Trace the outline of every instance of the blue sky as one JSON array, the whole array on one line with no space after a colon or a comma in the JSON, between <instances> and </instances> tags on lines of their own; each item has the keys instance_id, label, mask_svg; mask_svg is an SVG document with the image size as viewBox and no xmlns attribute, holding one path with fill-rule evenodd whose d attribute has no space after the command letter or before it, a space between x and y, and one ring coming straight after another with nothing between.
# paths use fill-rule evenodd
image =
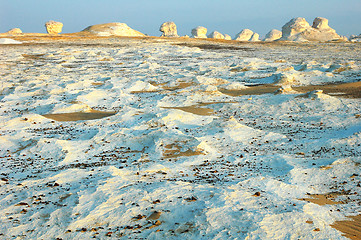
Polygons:
<instances>
[{"instance_id":1,"label":"blue sky","mask_svg":"<svg viewBox=\"0 0 361 240\"><path fill-rule=\"evenodd\" d=\"M342 35L361 34L361 0L301 0L250 0L246 1L240 0L181 0L177 1L169 0L61 0L0 0L0 33L19 26L24 32L45 32L44 23L49 20L61 21L64 25L63 33L75 32L80 31L90 25L112 22L124 22L134 29L153 36L160 36L159 27L164 21L175 21L180 35L190 35L192 27L203 26L208 28L208 33L215 30L233 36L245 28L249 28L263 36L273 28L281 30L282 26L291 19L295 17L304 17L311 25L314 17L324 17L329 19L329 25Z\"/></svg>"}]
</instances>

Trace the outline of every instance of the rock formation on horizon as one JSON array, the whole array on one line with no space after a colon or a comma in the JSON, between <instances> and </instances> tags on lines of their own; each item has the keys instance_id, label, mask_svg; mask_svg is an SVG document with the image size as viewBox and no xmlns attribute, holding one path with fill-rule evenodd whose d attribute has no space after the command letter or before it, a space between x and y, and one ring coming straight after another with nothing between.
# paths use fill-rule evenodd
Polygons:
<instances>
[{"instance_id":1,"label":"rock formation on horizon","mask_svg":"<svg viewBox=\"0 0 361 240\"><path fill-rule=\"evenodd\" d=\"M226 34L224 34L224 39L227 40L232 40L232 37L230 35Z\"/></svg>"},{"instance_id":2,"label":"rock formation on horizon","mask_svg":"<svg viewBox=\"0 0 361 240\"><path fill-rule=\"evenodd\" d=\"M350 37L350 41L353 42L361 42L361 34L357 35L351 35Z\"/></svg>"},{"instance_id":3,"label":"rock formation on horizon","mask_svg":"<svg viewBox=\"0 0 361 240\"><path fill-rule=\"evenodd\" d=\"M259 38L259 34L257 33L253 33L253 34L249 40L250 41L254 42L259 41L260 41Z\"/></svg>"},{"instance_id":4,"label":"rock formation on horizon","mask_svg":"<svg viewBox=\"0 0 361 240\"><path fill-rule=\"evenodd\" d=\"M252 37L254 33L254 32L249 29L243 29L242 31L235 36L234 40L241 41L249 41Z\"/></svg>"},{"instance_id":5,"label":"rock formation on horizon","mask_svg":"<svg viewBox=\"0 0 361 240\"><path fill-rule=\"evenodd\" d=\"M266 34L264 41L274 41L280 39L282 36L282 32L278 30L274 29L271 30L271 31Z\"/></svg>"},{"instance_id":6,"label":"rock formation on horizon","mask_svg":"<svg viewBox=\"0 0 361 240\"><path fill-rule=\"evenodd\" d=\"M159 31L163 32L162 33L161 37L179 37L177 33L177 31L176 24L173 22L164 22L160 27Z\"/></svg>"},{"instance_id":7,"label":"rock formation on horizon","mask_svg":"<svg viewBox=\"0 0 361 240\"><path fill-rule=\"evenodd\" d=\"M327 18L317 17L313 22L312 28L309 24L304 18L299 17L292 19L282 27L282 36L281 40L300 41L324 41L339 40L344 38L337 34L335 30L328 26L328 22Z\"/></svg>"},{"instance_id":8,"label":"rock formation on horizon","mask_svg":"<svg viewBox=\"0 0 361 240\"><path fill-rule=\"evenodd\" d=\"M22 34L22 30L19 28L12 28L14 29L10 29L10 30L6 32L6 34L13 35Z\"/></svg>"},{"instance_id":9,"label":"rock formation on horizon","mask_svg":"<svg viewBox=\"0 0 361 240\"><path fill-rule=\"evenodd\" d=\"M115 22L113 23L109 23L93 25L88 27L81 31L87 33L95 34L99 36L129 36L133 37L138 36L144 36L146 35L142 33L131 28L124 23Z\"/></svg>"},{"instance_id":10,"label":"rock formation on horizon","mask_svg":"<svg viewBox=\"0 0 361 240\"><path fill-rule=\"evenodd\" d=\"M46 30L48 34L58 34L62 32L62 30L63 24L61 22L51 21L53 20L46 22L45 24Z\"/></svg>"},{"instance_id":11,"label":"rock formation on horizon","mask_svg":"<svg viewBox=\"0 0 361 240\"><path fill-rule=\"evenodd\" d=\"M200 26L197 27L193 29L192 29L191 33L193 38L207 38L207 28Z\"/></svg>"},{"instance_id":12,"label":"rock formation on horizon","mask_svg":"<svg viewBox=\"0 0 361 240\"><path fill-rule=\"evenodd\" d=\"M222 34L217 31L214 31L208 35L208 38L219 39L224 39L225 38L223 34Z\"/></svg>"}]
</instances>

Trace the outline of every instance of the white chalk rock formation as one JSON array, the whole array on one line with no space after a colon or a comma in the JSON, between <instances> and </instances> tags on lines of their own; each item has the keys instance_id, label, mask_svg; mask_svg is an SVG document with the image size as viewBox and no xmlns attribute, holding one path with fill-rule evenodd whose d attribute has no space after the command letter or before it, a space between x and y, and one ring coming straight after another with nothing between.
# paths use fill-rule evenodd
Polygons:
<instances>
[{"instance_id":1,"label":"white chalk rock formation","mask_svg":"<svg viewBox=\"0 0 361 240\"><path fill-rule=\"evenodd\" d=\"M227 40L232 40L231 36L227 34L224 34L224 39Z\"/></svg>"},{"instance_id":2,"label":"white chalk rock formation","mask_svg":"<svg viewBox=\"0 0 361 240\"><path fill-rule=\"evenodd\" d=\"M282 36L281 40L302 41L324 41L339 40L343 40L343 37L339 36L334 29L328 26L328 20L325 18L318 17L314 20L312 28L304 18L297 17L291 20L282 27Z\"/></svg>"},{"instance_id":3,"label":"white chalk rock formation","mask_svg":"<svg viewBox=\"0 0 361 240\"><path fill-rule=\"evenodd\" d=\"M10 29L10 30L6 32L6 34L13 35L21 34L22 32L23 31L19 28L12 28L14 29Z\"/></svg>"},{"instance_id":4,"label":"white chalk rock formation","mask_svg":"<svg viewBox=\"0 0 361 240\"><path fill-rule=\"evenodd\" d=\"M197 27L193 29L192 29L191 33L193 38L207 38L207 28L200 26Z\"/></svg>"},{"instance_id":5,"label":"white chalk rock formation","mask_svg":"<svg viewBox=\"0 0 361 240\"><path fill-rule=\"evenodd\" d=\"M350 37L350 41L353 42L361 42L361 34L357 36L355 35L351 35Z\"/></svg>"},{"instance_id":6,"label":"white chalk rock formation","mask_svg":"<svg viewBox=\"0 0 361 240\"><path fill-rule=\"evenodd\" d=\"M264 41L274 41L280 39L282 36L282 32L278 30L274 29L271 30L271 31L266 34Z\"/></svg>"},{"instance_id":7,"label":"white chalk rock formation","mask_svg":"<svg viewBox=\"0 0 361 240\"><path fill-rule=\"evenodd\" d=\"M241 41L249 41L252 37L254 33L254 32L249 29L243 29L242 31L235 36L234 40Z\"/></svg>"},{"instance_id":8,"label":"white chalk rock formation","mask_svg":"<svg viewBox=\"0 0 361 240\"><path fill-rule=\"evenodd\" d=\"M62 30L63 24L61 22L51 21L53 20L46 22L45 24L46 30L48 34L58 34L62 32Z\"/></svg>"},{"instance_id":9,"label":"white chalk rock formation","mask_svg":"<svg viewBox=\"0 0 361 240\"><path fill-rule=\"evenodd\" d=\"M124 23L121 23L115 22L113 23L109 23L93 25L86 28L81 32L94 34L100 36L135 36L145 36L144 34L131 28Z\"/></svg>"},{"instance_id":10,"label":"white chalk rock formation","mask_svg":"<svg viewBox=\"0 0 361 240\"><path fill-rule=\"evenodd\" d=\"M257 33L253 33L252 37L248 40L253 42L257 41L261 41L259 39L259 34Z\"/></svg>"},{"instance_id":11,"label":"white chalk rock formation","mask_svg":"<svg viewBox=\"0 0 361 240\"><path fill-rule=\"evenodd\" d=\"M179 37L177 33L177 31L176 24L173 22L166 22L161 25L159 30L162 32L161 38L162 37Z\"/></svg>"},{"instance_id":12,"label":"white chalk rock formation","mask_svg":"<svg viewBox=\"0 0 361 240\"><path fill-rule=\"evenodd\" d=\"M214 31L208 35L208 38L219 39L224 39L224 35L218 32L218 31Z\"/></svg>"}]
</instances>

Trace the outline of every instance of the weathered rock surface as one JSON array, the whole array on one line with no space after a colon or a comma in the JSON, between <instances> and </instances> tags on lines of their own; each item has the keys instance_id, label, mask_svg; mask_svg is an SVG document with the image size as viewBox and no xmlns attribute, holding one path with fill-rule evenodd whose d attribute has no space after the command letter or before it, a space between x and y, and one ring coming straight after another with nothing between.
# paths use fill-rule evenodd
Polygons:
<instances>
[{"instance_id":1,"label":"weathered rock surface","mask_svg":"<svg viewBox=\"0 0 361 240\"><path fill-rule=\"evenodd\" d=\"M192 36L194 38L207 38L207 28L200 26L197 27L191 30Z\"/></svg>"},{"instance_id":2,"label":"weathered rock surface","mask_svg":"<svg viewBox=\"0 0 361 240\"><path fill-rule=\"evenodd\" d=\"M179 37L177 33L177 28L175 23L173 22L166 22L161 25L159 30L162 32L161 38L162 37Z\"/></svg>"},{"instance_id":3,"label":"weathered rock surface","mask_svg":"<svg viewBox=\"0 0 361 240\"><path fill-rule=\"evenodd\" d=\"M353 42L361 42L361 34L357 36L355 35L351 35L350 37L350 41Z\"/></svg>"},{"instance_id":4,"label":"weathered rock surface","mask_svg":"<svg viewBox=\"0 0 361 240\"><path fill-rule=\"evenodd\" d=\"M219 39L224 39L224 35L218 32L218 31L214 31L208 35L208 38Z\"/></svg>"},{"instance_id":5,"label":"weathered rock surface","mask_svg":"<svg viewBox=\"0 0 361 240\"><path fill-rule=\"evenodd\" d=\"M21 34L22 32L23 31L19 28L12 28L14 29L10 29L10 30L5 33L11 35Z\"/></svg>"},{"instance_id":6,"label":"weathered rock surface","mask_svg":"<svg viewBox=\"0 0 361 240\"><path fill-rule=\"evenodd\" d=\"M260 41L259 38L259 34L257 33L253 33L253 34L249 40L250 41L255 42L256 41Z\"/></svg>"},{"instance_id":7,"label":"weathered rock surface","mask_svg":"<svg viewBox=\"0 0 361 240\"><path fill-rule=\"evenodd\" d=\"M249 29L243 29L242 31L235 36L234 40L241 41L249 41L252 37L254 33L254 32Z\"/></svg>"},{"instance_id":8,"label":"weathered rock surface","mask_svg":"<svg viewBox=\"0 0 361 240\"><path fill-rule=\"evenodd\" d=\"M53 20L46 22L45 24L46 30L48 34L58 34L62 32L62 30L63 24L61 22L51 21Z\"/></svg>"},{"instance_id":9,"label":"weathered rock surface","mask_svg":"<svg viewBox=\"0 0 361 240\"><path fill-rule=\"evenodd\" d=\"M232 40L231 36L227 34L224 34L224 39L227 40Z\"/></svg>"},{"instance_id":10,"label":"weathered rock surface","mask_svg":"<svg viewBox=\"0 0 361 240\"><path fill-rule=\"evenodd\" d=\"M281 40L300 41L324 41L339 40L343 40L344 38L338 35L335 30L328 26L328 21L326 18L316 17L313 24L312 28L307 21L303 18L298 17L291 20L282 27L282 36Z\"/></svg>"},{"instance_id":11,"label":"weathered rock surface","mask_svg":"<svg viewBox=\"0 0 361 240\"><path fill-rule=\"evenodd\" d=\"M88 33L95 34L99 36L144 36L146 35L142 33L131 28L124 23L121 23L116 22L112 23L109 23L93 25L86 28L82 31Z\"/></svg>"},{"instance_id":12,"label":"weathered rock surface","mask_svg":"<svg viewBox=\"0 0 361 240\"><path fill-rule=\"evenodd\" d=\"M271 30L271 31L266 34L264 41L274 41L280 39L282 36L282 32L278 30L274 29Z\"/></svg>"}]
</instances>

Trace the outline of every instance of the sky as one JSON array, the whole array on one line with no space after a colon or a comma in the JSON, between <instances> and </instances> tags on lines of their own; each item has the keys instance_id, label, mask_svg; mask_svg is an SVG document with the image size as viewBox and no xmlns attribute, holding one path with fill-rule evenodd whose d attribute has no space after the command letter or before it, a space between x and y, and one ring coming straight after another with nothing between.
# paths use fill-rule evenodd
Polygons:
<instances>
[{"instance_id":1,"label":"sky","mask_svg":"<svg viewBox=\"0 0 361 240\"><path fill-rule=\"evenodd\" d=\"M324 17L328 19L330 27L334 28L338 34L348 36L352 34L361 34L361 0L255 0L143 0L0 0L0 32L5 32L18 26L23 32L30 32L45 33L45 22L51 20L59 21L64 24L63 33L78 32L91 25L103 23L116 22L125 23L132 28L146 34L153 36L160 36L159 26L164 22L171 21L176 23L179 35L191 35L191 30L198 26L206 27L209 33L215 30L233 37L243 29L247 28L263 36L272 29L281 30L283 25L293 18L298 17L304 17L312 25L313 19L317 17Z\"/></svg>"}]
</instances>

